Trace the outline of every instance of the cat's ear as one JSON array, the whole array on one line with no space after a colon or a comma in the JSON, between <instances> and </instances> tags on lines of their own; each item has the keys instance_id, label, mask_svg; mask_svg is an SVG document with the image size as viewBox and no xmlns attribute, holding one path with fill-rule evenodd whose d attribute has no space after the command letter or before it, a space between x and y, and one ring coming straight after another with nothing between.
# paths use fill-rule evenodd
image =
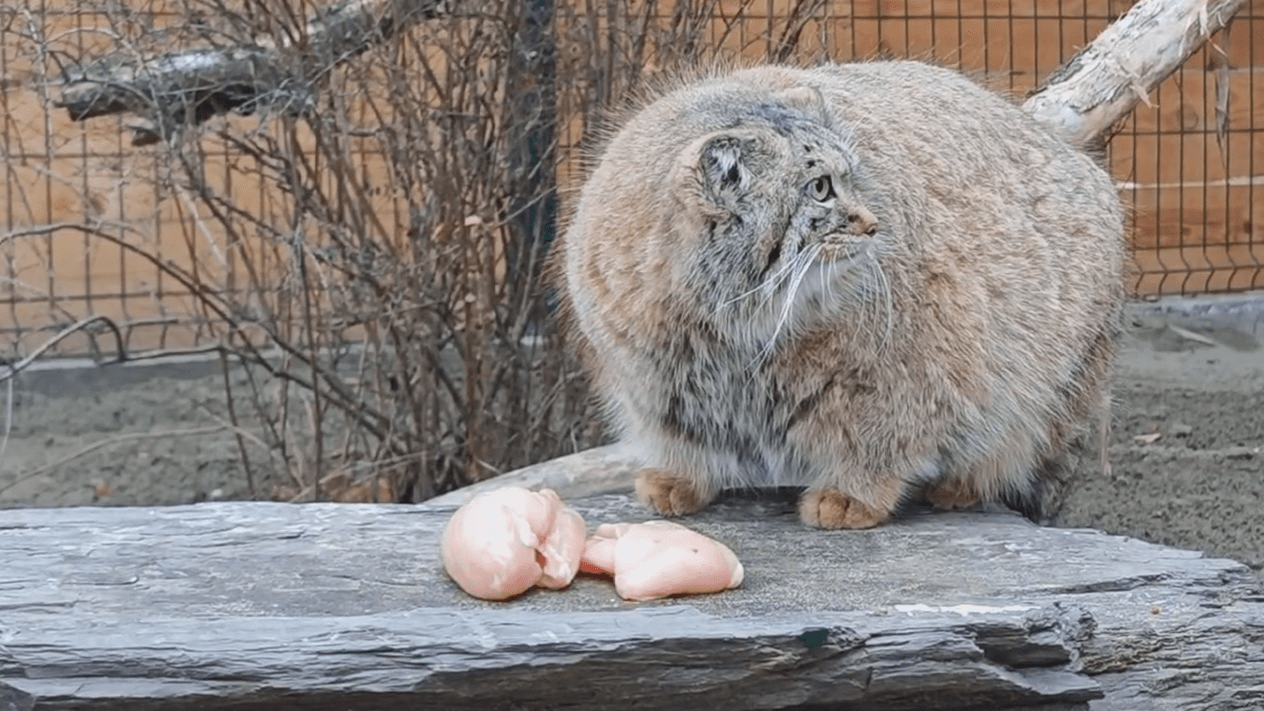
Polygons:
<instances>
[{"instance_id":1,"label":"cat's ear","mask_svg":"<svg viewBox=\"0 0 1264 711\"><path fill-rule=\"evenodd\" d=\"M767 158L763 154L761 138L755 133L738 129L712 133L696 140L685 149L678 160L673 181L682 191L679 196L702 202L698 206L706 212L729 213L738 210L740 199L750 190L759 163Z\"/></svg>"},{"instance_id":2,"label":"cat's ear","mask_svg":"<svg viewBox=\"0 0 1264 711\"><path fill-rule=\"evenodd\" d=\"M703 143L699 155L698 164L703 180L704 188L708 196L718 200L744 191L750 185L751 171L747 164L753 147L749 139L744 140L738 136L721 134L709 138Z\"/></svg>"},{"instance_id":3,"label":"cat's ear","mask_svg":"<svg viewBox=\"0 0 1264 711\"><path fill-rule=\"evenodd\" d=\"M797 109L815 118L823 116L826 112L824 97L816 87L801 85L775 92L772 97L783 105Z\"/></svg>"}]
</instances>

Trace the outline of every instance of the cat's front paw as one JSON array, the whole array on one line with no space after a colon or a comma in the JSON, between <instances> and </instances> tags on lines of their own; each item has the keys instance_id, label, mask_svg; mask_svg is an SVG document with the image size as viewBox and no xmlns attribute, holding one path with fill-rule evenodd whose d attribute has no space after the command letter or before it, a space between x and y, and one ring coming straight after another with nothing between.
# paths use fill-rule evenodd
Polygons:
<instances>
[{"instance_id":1,"label":"cat's front paw","mask_svg":"<svg viewBox=\"0 0 1264 711\"><path fill-rule=\"evenodd\" d=\"M801 498L799 508L801 520L808 525L825 529L860 529L871 528L885 522L890 516L890 512L873 508L835 489L807 490Z\"/></svg>"},{"instance_id":2,"label":"cat's front paw","mask_svg":"<svg viewBox=\"0 0 1264 711\"><path fill-rule=\"evenodd\" d=\"M700 510L709 504L714 495L707 495L690 478L661 469L648 468L640 471L636 474L635 489L640 500L660 513L669 516L684 515Z\"/></svg>"}]
</instances>

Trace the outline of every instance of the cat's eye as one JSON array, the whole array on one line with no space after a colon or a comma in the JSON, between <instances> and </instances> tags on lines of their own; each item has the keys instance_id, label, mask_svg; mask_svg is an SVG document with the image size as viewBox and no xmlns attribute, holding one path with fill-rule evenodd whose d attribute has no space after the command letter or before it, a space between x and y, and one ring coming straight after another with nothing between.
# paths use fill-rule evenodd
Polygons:
<instances>
[{"instance_id":1,"label":"cat's eye","mask_svg":"<svg viewBox=\"0 0 1264 711\"><path fill-rule=\"evenodd\" d=\"M806 188L809 197L818 202L825 202L835 196L831 178L827 175L818 177L809 182Z\"/></svg>"}]
</instances>

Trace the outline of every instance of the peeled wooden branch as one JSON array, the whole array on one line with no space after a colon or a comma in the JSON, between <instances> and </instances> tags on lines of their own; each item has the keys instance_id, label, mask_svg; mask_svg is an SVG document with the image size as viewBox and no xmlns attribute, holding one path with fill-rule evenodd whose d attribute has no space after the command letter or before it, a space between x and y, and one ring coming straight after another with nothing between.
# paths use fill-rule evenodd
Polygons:
<instances>
[{"instance_id":1,"label":"peeled wooden branch","mask_svg":"<svg viewBox=\"0 0 1264 711\"><path fill-rule=\"evenodd\" d=\"M1071 142L1083 145L1091 142L1125 116L1140 102L1148 103L1147 94L1175 70L1214 33L1225 26L1247 0L1142 0L1060 68L1026 101L1025 108L1047 125L1060 129Z\"/></svg>"},{"instance_id":2,"label":"peeled wooden branch","mask_svg":"<svg viewBox=\"0 0 1264 711\"><path fill-rule=\"evenodd\" d=\"M315 83L331 68L419 21L437 16L449 3L442 0L346 0L311 20L295 37L277 43L265 38L253 44L229 48L192 49L151 57L115 54L67 71L58 106L66 109L74 121L115 113L133 113L142 117L145 125L135 126L134 144L152 143L183 125L196 125L213 116L234 110L248 112L261 105L296 114L310 108Z\"/></svg>"}]
</instances>

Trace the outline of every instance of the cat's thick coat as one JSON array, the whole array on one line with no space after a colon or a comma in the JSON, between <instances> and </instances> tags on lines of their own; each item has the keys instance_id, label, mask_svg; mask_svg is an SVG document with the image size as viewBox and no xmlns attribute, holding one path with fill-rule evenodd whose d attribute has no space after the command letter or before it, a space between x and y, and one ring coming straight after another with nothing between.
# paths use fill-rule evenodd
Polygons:
<instances>
[{"instance_id":1,"label":"cat's thick coat","mask_svg":"<svg viewBox=\"0 0 1264 711\"><path fill-rule=\"evenodd\" d=\"M1041 470L1060 454L1079 423L1103 406L1123 296L1124 214L1110 178L1093 161L1009 102L949 70L915 62L873 62L812 68L760 66L689 83L644 106L614 134L580 194L558 252L564 303L597 390L618 430L646 461L636 485L641 498L664 514L684 514L704 507L723 487L807 486L799 511L806 523L829 528L863 528L883 522L909 493L925 488L936 503L953 505L1034 491Z\"/></svg>"}]
</instances>

